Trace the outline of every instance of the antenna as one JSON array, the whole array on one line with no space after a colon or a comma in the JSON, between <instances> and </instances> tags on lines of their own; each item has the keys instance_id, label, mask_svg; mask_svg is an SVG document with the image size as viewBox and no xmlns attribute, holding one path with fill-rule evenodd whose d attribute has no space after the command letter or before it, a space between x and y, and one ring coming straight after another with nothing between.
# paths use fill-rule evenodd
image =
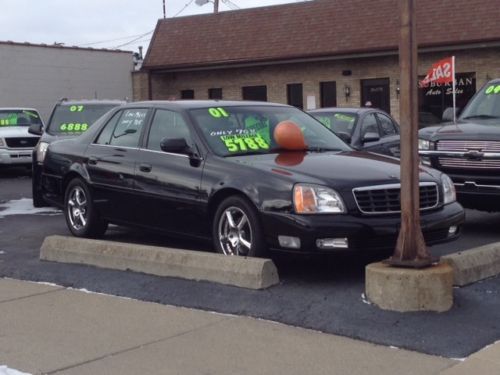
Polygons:
<instances>
[{"instance_id":1,"label":"antenna","mask_svg":"<svg viewBox=\"0 0 500 375\"><path fill-rule=\"evenodd\" d=\"M195 2L198 6L202 6L210 2L213 2L214 4L214 13L218 13L219 7L219 0L195 0Z\"/></svg>"}]
</instances>

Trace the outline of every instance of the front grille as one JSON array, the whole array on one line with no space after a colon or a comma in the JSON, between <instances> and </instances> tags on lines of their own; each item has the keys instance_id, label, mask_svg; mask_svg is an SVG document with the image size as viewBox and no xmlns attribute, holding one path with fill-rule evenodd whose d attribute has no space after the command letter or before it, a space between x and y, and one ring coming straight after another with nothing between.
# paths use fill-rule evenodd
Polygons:
<instances>
[{"instance_id":1,"label":"front grille","mask_svg":"<svg viewBox=\"0 0 500 375\"><path fill-rule=\"evenodd\" d=\"M384 214L397 213L401 212L400 196L401 192L401 188L400 184L393 184L389 185L383 185L368 187L357 188L353 189L354 196L359 209L362 213L369 214ZM438 187L436 183L428 182L430 183L420 183L420 210L431 209L437 207L439 202L439 198Z\"/></svg>"},{"instance_id":2,"label":"front grille","mask_svg":"<svg viewBox=\"0 0 500 375\"><path fill-rule=\"evenodd\" d=\"M5 140L8 148L31 148L35 147L38 142L39 138L37 137L20 137L18 138L6 138Z\"/></svg>"},{"instance_id":3,"label":"front grille","mask_svg":"<svg viewBox=\"0 0 500 375\"><path fill-rule=\"evenodd\" d=\"M477 150L483 152L500 152L500 141L474 141L446 140L437 142L437 151L451 151L466 152L472 150ZM500 170L500 160L472 160L460 158L453 158L441 157L437 159L441 166L446 168L463 169L481 169Z\"/></svg>"}]
</instances>

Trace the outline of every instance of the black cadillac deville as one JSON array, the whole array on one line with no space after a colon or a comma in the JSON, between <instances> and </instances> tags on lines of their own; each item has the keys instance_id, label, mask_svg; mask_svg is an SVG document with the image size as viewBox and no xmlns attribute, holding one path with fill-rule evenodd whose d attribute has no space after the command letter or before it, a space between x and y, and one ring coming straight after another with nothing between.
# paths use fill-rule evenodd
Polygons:
<instances>
[{"instance_id":1,"label":"black cadillac deville","mask_svg":"<svg viewBox=\"0 0 500 375\"><path fill-rule=\"evenodd\" d=\"M339 250L393 250L400 224L400 167L397 159L353 150L331 132L307 114L293 107L269 103L216 101L186 101L133 103L114 109L95 123L87 132L77 138L51 143L45 155L42 177L42 192L44 200L64 209L68 227L75 236L94 237L103 235L109 222L201 238L212 238L216 251L228 255L260 256L266 249L307 253L332 252ZM420 194L423 232L428 245L457 238L464 219L464 211L456 201L452 181L441 172L420 166Z\"/></svg>"},{"instance_id":2,"label":"black cadillac deville","mask_svg":"<svg viewBox=\"0 0 500 375\"><path fill-rule=\"evenodd\" d=\"M456 124L451 121L438 126L421 129L419 133L419 146L421 155L427 156L431 166L444 172L450 176L455 185L459 202L466 207L489 211L500 211L500 78L489 82L479 90L463 110L457 120ZM452 112L445 112L445 119L452 120Z\"/></svg>"}]
</instances>

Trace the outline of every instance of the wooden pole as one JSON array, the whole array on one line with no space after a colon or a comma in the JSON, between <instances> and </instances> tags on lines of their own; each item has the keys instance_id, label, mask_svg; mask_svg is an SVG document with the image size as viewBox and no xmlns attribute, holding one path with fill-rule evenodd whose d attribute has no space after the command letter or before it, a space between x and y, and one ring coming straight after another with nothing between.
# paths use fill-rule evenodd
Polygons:
<instances>
[{"instance_id":1,"label":"wooden pole","mask_svg":"<svg viewBox=\"0 0 500 375\"><path fill-rule=\"evenodd\" d=\"M219 0L214 0L214 13L218 13L219 11Z\"/></svg>"},{"instance_id":2,"label":"wooden pole","mask_svg":"<svg viewBox=\"0 0 500 375\"><path fill-rule=\"evenodd\" d=\"M431 256L426 247L420 224L419 180L418 129L417 62L416 20L415 4L417 0L400 0L401 31L399 49L400 79L400 103L401 137L401 226L395 250L393 256L387 260L387 263L394 266L420 268L426 267L432 264Z\"/></svg>"}]
</instances>

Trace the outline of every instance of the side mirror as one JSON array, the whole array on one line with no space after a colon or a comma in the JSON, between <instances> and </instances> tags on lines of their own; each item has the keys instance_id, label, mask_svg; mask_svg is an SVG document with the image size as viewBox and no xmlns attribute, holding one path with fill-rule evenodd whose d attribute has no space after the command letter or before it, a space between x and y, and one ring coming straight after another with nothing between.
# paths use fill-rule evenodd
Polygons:
<instances>
[{"instance_id":1,"label":"side mirror","mask_svg":"<svg viewBox=\"0 0 500 375\"><path fill-rule=\"evenodd\" d=\"M31 124L29 128L28 129L28 133L35 135L40 136L43 134L43 125L40 123L34 123L36 124Z\"/></svg>"},{"instance_id":2,"label":"side mirror","mask_svg":"<svg viewBox=\"0 0 500 375\"><path fill-rule=\"evenodd\" d=\"M349 145L351 144L352 138L350 134L343 132L336 132L335 134L343 141Z\"/></svg>"},{"instance_id":3,"label":"side mirror","mask_svg":"<svg viewBox=\"0 0 500 375\"><path fill-rule=\"evenodd\" d=\"M160 147L162 151L171 153L184 154L191 156L193 154L191 149L187 143L185 138L163 138L160 143Z\"/></svg>"},{"instance_id":4,"label":"side mirror","mask_svg":"<svg viewBox=\"0 0 500 375\"><path fill-rule=\"evenodd\" d=\"M444 122L452 122L453 120L453 107L448 107L448 109L447 107L443 113L442 118L443 123ZM460 111L460 108L457 107L455 113L455 114L457 117Z\"/></svg>"},{"instance_id":5,"label":"side mirror","mask_svg":"<svg viewBox=\"0 0 500 375\"><path fill-rule=\"evenodd\" d=\"M372 132L368 132L363 135L362 140L363 143L371 142L375 142L380 140L380 137L378 133Z\"/></svg>"}]
</instances>

